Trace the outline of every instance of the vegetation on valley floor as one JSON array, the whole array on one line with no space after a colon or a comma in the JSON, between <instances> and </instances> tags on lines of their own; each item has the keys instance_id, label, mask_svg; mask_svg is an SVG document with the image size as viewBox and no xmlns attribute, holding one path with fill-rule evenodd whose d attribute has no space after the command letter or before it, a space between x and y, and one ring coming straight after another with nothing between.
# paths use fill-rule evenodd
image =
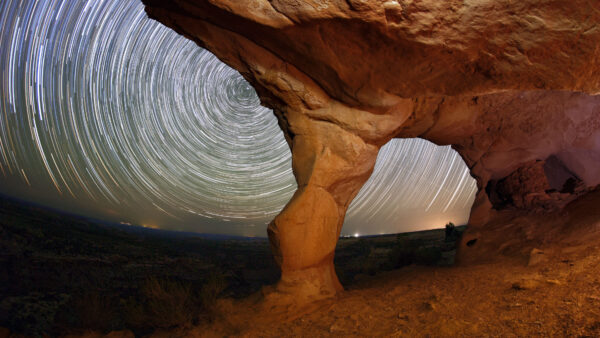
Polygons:
<instances>
[{"instance_id":1,"label":"vegetation on valley floor","mask_svg":"<svg viewBox=\"0 0 600 338\"><path fill-rule=\"evenodd\" d=\"M174 236L169 232L117 226L70 215L5 198L0 198L0 322L0 326L8 328L13 332L35 336L92 330L103 332L128 328L139 334L146 334L158 329L187 326L214 319L217 297L245 297L260 290L263 285L275 283L280 275L273 259L266 239L209 239L198 235ZM336 270L343 284L350 287L364 276L412 264L431 265L450 265L453 261L457 236L447 239L443 229L403 234L340 239L336 252Z\"/></svg>"}]
</instances>

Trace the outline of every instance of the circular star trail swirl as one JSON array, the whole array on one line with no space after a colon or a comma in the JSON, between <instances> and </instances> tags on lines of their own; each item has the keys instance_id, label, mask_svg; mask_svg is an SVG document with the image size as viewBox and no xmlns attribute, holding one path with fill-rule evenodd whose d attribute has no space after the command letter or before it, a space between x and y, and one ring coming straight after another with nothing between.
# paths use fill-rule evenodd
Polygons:
<instances>
[{"instance_id":1,"label":"circular star trail swirl","mask_svg":"<svg viewBox=\"0 0 600 338\"><path fill-rule=\"evenodd\" d=\"M1 69L0 152L1 192L48 200L55 206L72 209L84 205L97 215L174 229L264 236L264 225L278 213L296 189L289 150L272 112L261 105L253 89L239 74L193 43L147 17L140 2L133 0L92 0L88 1L46 0L4 0L0 5L0 65ZM467 215L476 187L459 157L448 148L441 148L421 140L396 140L382 149L374 174L351 206L344 233L395 232L402 230L402 216L405 212L438 215L454 211Z\"/></svg>"}]
</instances>

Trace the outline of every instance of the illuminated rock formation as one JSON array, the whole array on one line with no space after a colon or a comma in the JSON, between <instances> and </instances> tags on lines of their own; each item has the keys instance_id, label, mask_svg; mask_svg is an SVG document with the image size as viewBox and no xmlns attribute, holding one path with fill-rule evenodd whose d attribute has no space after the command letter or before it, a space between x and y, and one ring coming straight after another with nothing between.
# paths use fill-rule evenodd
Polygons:
<instances>
[{"instance_id":1,"label":"illuminated rock formation","mask_svg":"<svg viewBox=\"0 0 600 338\"><path fill-rule=\"evenodd\" d=\"M316 1L144 0L148 15L198 43L237 70L255 87L264 105L274 109L292 152L294 173L300 187L290 202L269 226L269 236L283 276L276 289L310 299L331 296L341 287L333 270L333 254L346 209L371 172L379 147L394 137L421 137L439 144L452 144L468 165L480 188L473 208L465 243L475 244L473 238L481 238L495 216L502 208L555 210L600 182L600 95L600 57L600 2L587 0L525 1L349 0ZM461 262L476 260L468 250L460 250Z\"/></svg>"}]
</instances>

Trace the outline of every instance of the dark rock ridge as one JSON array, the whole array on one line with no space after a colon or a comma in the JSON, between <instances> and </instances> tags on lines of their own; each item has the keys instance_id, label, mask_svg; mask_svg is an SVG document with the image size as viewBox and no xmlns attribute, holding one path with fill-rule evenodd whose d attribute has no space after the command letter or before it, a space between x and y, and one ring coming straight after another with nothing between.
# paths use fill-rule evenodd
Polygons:
<instances>
[{"instance_id":1,"label":"dark rock ridge","mask_svg":"<svg viewBox=\"0 0 600 338\"><path fill-rule=\"evenodd\" d=\"M347 207L371 173L379 148L393 137L421 137L438 144L451 144L465 160L480 188L471 213L468 232L458 258L463 262L476 262L486 250L478 249L485 245L500 246L501 242L511 237L509 229L500 236L493 235L501 215L510 212L554 212L600 183L600 94L600 48L600 0L515 1L359 0L308 1L274 0L144 0L148 15L186 36L237 70L255 87L264 105L275 111L292 152L294 173L299 187L291 201L270 225L268 231L274 253L282 271L281 280L267 298L287 297L308 300L331 296L341 289L333 267L333 253Z\"/></svg>"}]
</instances>

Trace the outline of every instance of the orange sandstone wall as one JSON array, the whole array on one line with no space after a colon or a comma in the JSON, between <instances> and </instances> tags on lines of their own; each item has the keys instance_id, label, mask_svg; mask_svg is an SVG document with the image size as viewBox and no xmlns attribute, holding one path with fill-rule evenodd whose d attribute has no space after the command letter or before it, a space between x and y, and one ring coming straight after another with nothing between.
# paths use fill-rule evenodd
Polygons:
<instances>
[{"instance_id":1,"label":"orange sandstone wall","mask_svg":"<svg viewBox=\"0 0 600 338\"><path fill-rule=\"evenodd\" d=\"M347 207L371 172L379 147L394 137L421 137L439 144L451 144L461 154L480 187L472 212L470 233L493 226L492 219L503 209L549 212L560 208L600 183L600 108L600 84L600 0L513 1L363 0L300 1L284 0L144 0L148 15L191 39L240 72L255 87L264 105L274 109L290 146L299 190L268 228L274 253L283 271L277 291L296 293L308 299L328 297L341 288L333 269L333 253Z\"/></svg>"}]
</instances>

